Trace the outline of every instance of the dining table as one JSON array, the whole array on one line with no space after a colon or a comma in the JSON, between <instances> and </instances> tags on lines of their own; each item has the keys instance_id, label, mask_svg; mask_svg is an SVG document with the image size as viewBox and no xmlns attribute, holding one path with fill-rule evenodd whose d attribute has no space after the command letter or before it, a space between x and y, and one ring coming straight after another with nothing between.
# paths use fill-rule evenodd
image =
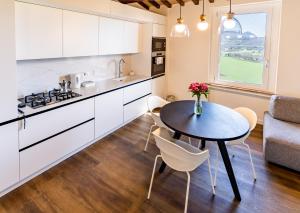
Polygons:
<instances>
[{"instance_id":1,"label":"dining table","mask_svg":"<svg viewBox=\"0 0 300 213\"><path fill-rule=\"evenodd\" d=\"M194 114L194 107L195 101L189 100L185 100L181 101L177 101L169 103L161 108L160 113L161 121L169 128L174 131L173 139L179 139L182 135L201 140L201 149L205 149L206 141L217 143L220 152L228 175L235 198L239 201L241 201L241 197L235 176L228 153L226 145L226 141L233 141L241 138L248 134L250 126L246 118L239 113L232 109L219 104L204 101L202 104L202 114L198 115ZM166 163L162 162L159 172L162 173L166 167Z\"/></svg>"}]
</instances>

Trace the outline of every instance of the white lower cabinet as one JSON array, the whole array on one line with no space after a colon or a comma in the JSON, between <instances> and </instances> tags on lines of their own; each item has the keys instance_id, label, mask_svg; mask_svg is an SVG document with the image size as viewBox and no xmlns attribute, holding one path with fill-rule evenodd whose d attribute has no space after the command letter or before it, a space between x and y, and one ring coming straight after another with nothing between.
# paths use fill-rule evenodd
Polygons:
<instances>
[{"instance_id":1,"label":"white lower cabinet","mask_svg":"<svg viewBox=\"0 0 300 213\"><path fill-rule=\"evenodd\" d=\"M152 89L151 82L151 80L149 80L129 86L124 88L124 104L126 104L139 98L146 95L150 94Z\"/></svg>"},{"instance_id":2,"label":"white lower cabinet","mask_svg":"<svg viewBox=\"0 0 300 213\"><path fill-rule=\"evenodd\" d=\"M92 98L87 100L82 101L43 113L32 117L26 118L25 127L20 129L19 133L20 137L19 142L20 149L24 148L54 135L69 128L73 127L94 117L94 99Z\"/></svg>"},{"instance_id":3,"label":"white lower cabinet","mask_svg":"<svg viewBox=\"0 0 300 213\"><path fill-rule=\"evenodd\" d=\"M166 82L166 78L165 76L162 76L152 79L152 94L158 96L163 97L161 98L165 98L166 94L165 87Z\"/></svg>"},{"instance_id":4,"label":"white lower cabinet","mask_svg":"<svg viewBox=\"0 0 300 213\"><path fill-rule=\"evenodd\" d=\"M19 181L19 160L18 137L18 124L19 123L16 122L2 126L0 126L0 192L11 186Z\"/></svg>"},{"instance_id":5,"label":"white lower cabinet","mask_svg":"<svg viewBox=\"0 0 300 213\"><path fill-rule=\"evenodd\" d=\"M68 154L74 151L83 146L94 139L94 120L93 120L74 128L48 140L27 149L20 152L20 178L23 179L54 163Z\"/></svg>"},{"instance_id":6,"label":"white lower cabinet","mask_svg":"<svg viewBox=\"0 0 300 213\"><path fill-rule=\"evenodd\" d=\"M95 138L96 138L100 137L113 130L119 127L123 124L123 89L121 89L101 95L95 98Z\"/></svg>"},{"instance_id":7,"label":"white lower cabinet","mask_svg":"<svg viewBox=\"0 0 300 213\"><path fill-rule=\"evenodd\" d=\"M147 100L149 96L145 96L147 97L144 97L135 101L125 105L124 108L124 122L126 123L142 115L147 112L148 109L147 104Z\"/></svg>"}]
</instances>

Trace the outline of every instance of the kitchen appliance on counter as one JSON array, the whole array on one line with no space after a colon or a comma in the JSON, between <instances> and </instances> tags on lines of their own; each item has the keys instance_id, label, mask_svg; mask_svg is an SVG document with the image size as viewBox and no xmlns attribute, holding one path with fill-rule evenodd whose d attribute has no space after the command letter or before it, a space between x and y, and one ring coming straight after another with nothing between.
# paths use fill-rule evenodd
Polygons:
<instances>
[{"instance_id":1,"label":"kitchen appliance on counter","mask_svg":"<svg viewBox=\"0 0 300 213\"><path fill-rule=\"evenodd\" d=\"M152 61L151 76L155 76L163 74L165 74L165 61L166 43L166 39L164 38L153 38L152 41Z\"/></svg>"},{"instance_id":2,"label":"kitchen appliance on counter","mask_svg":"<svg viewBox=\"0 0 300 213\"><path fill-rule=\"evenodd\" d=\"M82 79L82 73L77 73L75 74L71 74L70 77L71 85L73 89L79 89L81 87Z\"/></svg>"},{"instance_id":3,"label":"kitchen appliance on counter","mask_svg":"<svg viewBox=\"0 0 300 213\"><path fill-rule=\"evenodd\" d=\"M28 106L34 109L60 102L81 96L80 94L76 93L71 90L64 91L61 89L54 89L48 92L36 93L26 96L23 98L17 99L22 103L18 105L20 107L24 106L22 107Z\"/></svg>"}]
</instances>

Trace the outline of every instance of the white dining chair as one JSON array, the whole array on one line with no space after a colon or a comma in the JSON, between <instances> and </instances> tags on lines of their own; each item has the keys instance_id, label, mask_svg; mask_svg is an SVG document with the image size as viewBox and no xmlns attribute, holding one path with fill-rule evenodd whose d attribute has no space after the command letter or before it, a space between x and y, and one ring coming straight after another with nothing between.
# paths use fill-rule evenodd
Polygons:
<instances>
[{"instance_id":1,"label":"white dining chair","mask_svg":"<svg viewBox=\"0 0 300 213\"><path fill-rule=\"evenodd\" d=\"M247 148L250 160L250 164L251 164L254 181L255 181L257 177L256 174L252 158L251 151L249 145L245 143L245 141L249 136L252 130L256 127L257 121L257 117L256 113L252 110L248 108L244 107L240 107L235 109L235 111L236 111L242 115L248 120L250 127L248 134L241 138L236 140L226 142L226 146L244 146ZM219 164L219 150L217 153L217 161L215 167L214 186L216 186L217 177Z\"/></svg>"},{"instance_id":2,"label":"white dining chair","mask_svg":"<svg viewBox=\"0 0 300 213\"><path fill-rule=\"evenodd\" d=\"M171 168L177 171L184 172L187 174L187 184L184 213L188 212L187 211L188 201L189 196L190 178L190 172L194 170L206 161L208 162L208 168L212 190L215 195L215 190L213 186L213 181L211 171L209 156L209 150L202 151L191 145L185 142L178 140L173 139L170 133L167 129L163 128L159 128L153 132L157 146L160 150L160 155L157 155L155 159L150 185L148 194L147 199L150 199L151 191L157 162L158 158L162 158L163 161Z\"/></svg>"},{"instance_id":3,"label":"white dining chair","mask_svg":"<svg viewBox=\"0 0 300 213\"><path fill-rule=\"evenodd\" d=\"M147 151L147 149L151 135L152 132L154 127L160 127L165 128L172 132L174 132L174 131L170 129L161 121L159 112L153 112L153 110L157 108L161 108L165 105L169 103L169 102L165 100L158 96L150 96L147 100L148 111L149 111L154 123L155 124L151 125L148 135L145 147L144 146L144 151ZM192 143L191 138L189 136L188 141L191 145ZM200 147L200 143L202 142L199 142L198 147Z\"/></svg>"},{"instance_id":4,"label":"white dining chair","mask_svg":"<svg viewBox=\"0 0 300 213\"><path fill-rule=\"evenodd\" d=\"M155 124L151 125L150 130L148 134L148 135L145 147L144 146L144 151L147 151L148 144L154 127L162 127L168 129L168 127L162 122L160 118L160 114L152 111L156 108L160 108L169 103L169 102L165 100L158 96L150 96L147 100L148 109L152 118Z\"/></svg>"}]
</instances>

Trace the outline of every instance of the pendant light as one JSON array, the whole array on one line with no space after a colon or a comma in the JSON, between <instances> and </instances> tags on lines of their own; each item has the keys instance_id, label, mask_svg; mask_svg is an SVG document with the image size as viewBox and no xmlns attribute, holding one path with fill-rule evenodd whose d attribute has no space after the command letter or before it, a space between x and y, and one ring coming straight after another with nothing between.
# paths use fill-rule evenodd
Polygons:
<instances>
[{"instance_id":1,"label":"pendant light","mask_svg":"<svg viewBox=\"0 0 300 213\"><path fill-rule=\"evenodd\" d=\"M208 28L208 22L206 20L206 15L204 14L205 8L205 0L201 0L203 1L202 13L200 17L200 21L198 22L197 27L200 31L206 31Z\"/></svg>"},{"instance_id":2,"label":"pendant light","mask_svg":"<svg viewBox=\"0 0 300 213\"><path fill-rule=\"evenodd\" d=\"M188 37L190 36L190 32L188 27L184 22L183 18L181 16L181 4L180 7L180 16L177 20L177 22L172 28L172 30L170 36L172 37L176 37L180 38L184 37Z\"/></svg>"},{"instance_id":3,"label":"pendant light","mask_svg":"<svg viewBox=\"0 0 300 213\"><path fill-rule=\"evenodd\" d=\"M234 14L235 15L232 11L232 1L230 0L230 9L228 13L227 12L226 17L223 23L224 28L228 29L232 29L236 26L236 22L234 18Z\"/></svg>"}]
</instances>

